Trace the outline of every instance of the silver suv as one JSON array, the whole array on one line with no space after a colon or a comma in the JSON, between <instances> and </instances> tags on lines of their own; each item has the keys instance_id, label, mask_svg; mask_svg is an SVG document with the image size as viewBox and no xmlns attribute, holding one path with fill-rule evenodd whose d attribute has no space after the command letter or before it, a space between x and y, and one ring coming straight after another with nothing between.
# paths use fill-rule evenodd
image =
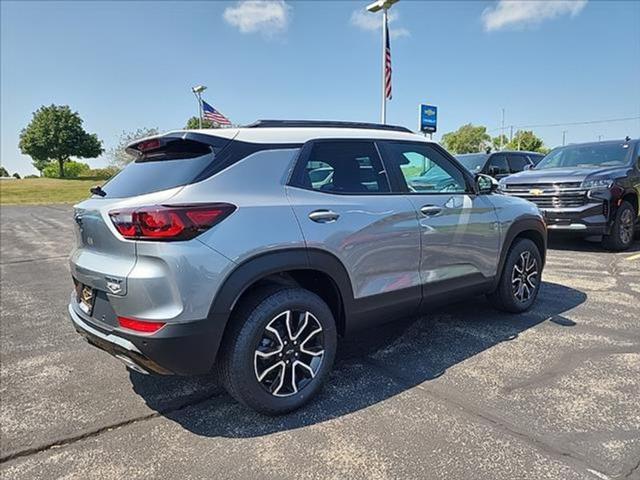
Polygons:
<instances>
[{"instance_id":1,"label":"silver suv","mask_svg":"<svg viewBox=\"0 0 640 480\"><path fill-rule=\"evenodd\" d=\"M244 128L172 132L136 142L127 149L136 159L104 186L92 188L93 197L75 206L78 244L69 261L75 286L68 309L76 330L92 344L112 354L136 372L186 375L207 373L215 369L232 397L265 414L279 414L298 408L317 393L332 367L338 339L377 324L426 311L435 304L484 293L499 309L519 313L531 307L539 291L546 250L546 227L538 208L530 202L496 193L496 182L482 175L475 178L442 148L402 127L344 122L261 121Z\"/></svg>"}]
</instances>

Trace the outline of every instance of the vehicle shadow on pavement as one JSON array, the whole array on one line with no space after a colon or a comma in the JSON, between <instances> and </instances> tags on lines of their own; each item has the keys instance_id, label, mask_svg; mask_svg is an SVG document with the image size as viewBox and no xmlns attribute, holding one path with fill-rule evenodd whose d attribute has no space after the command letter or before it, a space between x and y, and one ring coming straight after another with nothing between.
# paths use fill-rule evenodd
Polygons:
<instances>
[{"instance_id":1,"label":"vehicle shadow on pavement","mask_svg":"<svg viewBox=\"0 0 640 480\"><path fill-rule=\"evenodd\" d=\"M273 418L260 415L237 403L218 386L213 387L214 377L189 378L149 376L130 371L130 378L134 391L142 397L149 407L197 435L215 437L247 438L309 426L340 417L374 405L423 383L440 377L450 368L496 345L516 339L519 334L545 321L550 321L560 328L571 328L575 323L561 315L586 301L586 295L582 292L559 284L544 282L535 308L523 314L518 315L496 312L482 296L460 304L443 307L417 319L403 320L367 331L355 337L341 342L334 370L323 390L315 399L301 409L290 414ZM168 406L163 398L171 397L173 389L193 392L188 401ZM162 390L166 395L157 395Z\"/></svg>"}]
</instances>

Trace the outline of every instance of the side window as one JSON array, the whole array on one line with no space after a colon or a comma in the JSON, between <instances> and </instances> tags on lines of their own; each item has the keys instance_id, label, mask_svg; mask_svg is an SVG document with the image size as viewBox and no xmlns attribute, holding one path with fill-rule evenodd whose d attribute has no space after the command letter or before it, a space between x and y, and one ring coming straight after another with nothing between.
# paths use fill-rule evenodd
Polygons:
<instances>
[{"instance_id":1,"label":"side window","mask_svg":"<svg viewBox=\"0 0 640 480\"><path fill-rule=\"evenodd\" d=\"M507 155L501 154L496 154L491 156L488 165L488 170L489 175L506 175L510 174L506 156Z\"/></svg>"},{"instance_id":2,"label":"side window","mask_svg":"<svg viewBox=\"0 0 640 480\"><path fill-rule=\"evenodd\" d=\"M314 143L304 166L299 172L297 185L305 188L332 193L364 194L373 193L388 193L390 190L388 181L377 152L373 142L361 141L344 141L324 142Z\"/></svg>"},{"instance_id":3,"label":"side window","mask_svg":"<svg viewBox=\"0 0 640 480\"><path fill-rule=\"evenodd\" d=\"M385 142L384 146L385 152L385 163L388 169L395 172L396 177L399 177L401 192L425 193L466 192L467 188L464 175L448 158L431 145L427 144L396 142Z\"/></svg>"},{"instance_id":4,"label":"side window","mask_svg":"<svg viewBox=\"0 0 640 480\"><path fill-rule=\"evenodd\" d=\"M516 154L508 156L508 161L511 173L515 173L523 171L525 168L525 166L530 164L528 158L524 155L520 155Z\"/></svg>"}]
</instances>

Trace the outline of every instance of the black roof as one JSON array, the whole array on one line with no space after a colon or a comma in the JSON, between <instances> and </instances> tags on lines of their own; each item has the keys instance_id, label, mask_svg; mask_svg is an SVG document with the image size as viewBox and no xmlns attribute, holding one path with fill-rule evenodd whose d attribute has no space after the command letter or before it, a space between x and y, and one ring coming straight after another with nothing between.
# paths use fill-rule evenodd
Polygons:
<instances>
[{"instance_id":1,"label":"black roof","mask_svg":"<svg viewBox=\"0 0 640 480\"><path fill-rule=\"evenodd\" d=\"M374 123L339 121L309 120L259 120L246 126L246 128L343 128L364 129L381 130L413 133L410 129L400 126Z\"/></svg>"}]
</instances>

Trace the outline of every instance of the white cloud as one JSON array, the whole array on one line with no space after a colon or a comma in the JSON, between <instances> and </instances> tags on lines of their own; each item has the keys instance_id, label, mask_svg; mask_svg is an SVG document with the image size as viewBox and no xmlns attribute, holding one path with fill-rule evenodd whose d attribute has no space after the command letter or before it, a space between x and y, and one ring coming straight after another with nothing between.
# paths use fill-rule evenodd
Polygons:
<instances>
[{"instance_id":1,"label":"white cloud","mask_svg":"<svg viewBox=\"0 0 640 480\"><path fill-rule=\"evenodd\" d=\"M243 0L238 2L233 6L227 7L224 11L223 16L224 20L231 25L237 27L241 33L252 33L259 32L268 36L285 31L287 29L290 18L290 13L291 7L283 0Z\"/></svg>"},{"instance_id":2,"label":"white cloud","mask_svg":"<svg viewBox=\"0 0 640 480\"><path fill-rule=\"evenodd\" d=\"M366 31L379 31L382 27L381 13L369 13L362 9L359 9L352 12L350 20L351 25ZM410 36L410 32L408 29L401 27L394 27L390 26L389 31L391 39ZM399 17L396 11L391 10L388 14L388 20L389 24L395 22Z\"/></svg>"},{"instance_id":3,"label":"white cloud","mask_svg":"<svg viewBox=\"0 0 640 480\"><path fill-rule=\"evenodd\" d=\"M492 31L501 29L507 27L527 26L539 24L545 20L568 14L574 16L581 12L587 3L587 0L499 0L495 6L486 8L482 14L482 21L486 31Z\"/></svg>"}]
</instances>

